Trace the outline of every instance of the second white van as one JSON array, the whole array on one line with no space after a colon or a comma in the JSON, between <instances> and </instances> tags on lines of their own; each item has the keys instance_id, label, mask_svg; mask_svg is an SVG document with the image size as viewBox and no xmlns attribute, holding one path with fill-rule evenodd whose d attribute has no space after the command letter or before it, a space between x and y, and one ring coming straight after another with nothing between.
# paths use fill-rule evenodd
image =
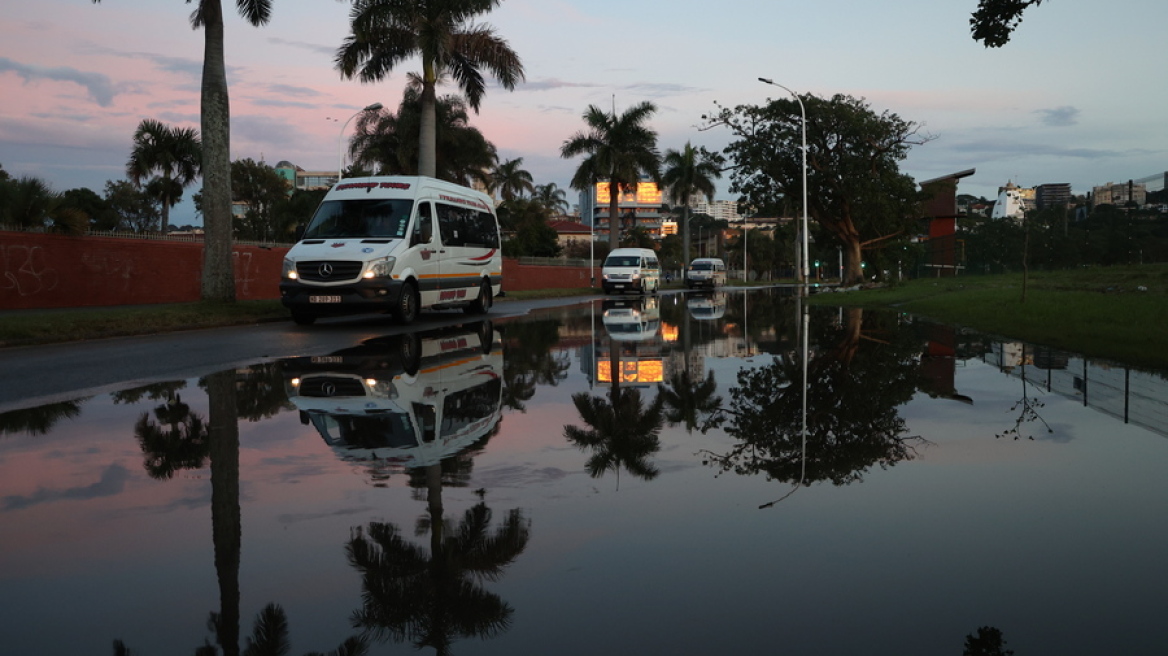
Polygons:
<instances>
[{"instance_id":1,"label":"second white van","mask_svg":"<svg viewBox=\"0 0 1168 656\"><path fill-rule=\"evenodd\" d=\"M701 286L715 288L722 286L726 283L726 268L723 260L716 258L697 258L692 261L687 269L686 284L690 289Z\"/></svg>"},{"instance_id":2,"label":"second white van","mask_svg":"<svg viewBox=\"0 0 1168 656\"><path fill-rule=\"evenodd\" d=\"M656 253L652 249L636 248L618 248L609 253L603 264L602 271L602 287L605 294L614 292L635 291L641 293L657 293L660 287L660 266Z\"/></svg>"},{"instance_id":3,"label":"second white van","mask_svg":"<svg viewBox=\"0 0 1168 656\"><path fill-rule=\"evenodd\" d=\"M388 311L403 324L414 322L421 308L460 309L477 314L487 313L502 288L502 265L498 222L489 195L434 178L396 176L343 179L328 192L298 241L286 254L280 286L281 300L297 324L312 324L319 316Z\"/></svg>"}]
</instances>

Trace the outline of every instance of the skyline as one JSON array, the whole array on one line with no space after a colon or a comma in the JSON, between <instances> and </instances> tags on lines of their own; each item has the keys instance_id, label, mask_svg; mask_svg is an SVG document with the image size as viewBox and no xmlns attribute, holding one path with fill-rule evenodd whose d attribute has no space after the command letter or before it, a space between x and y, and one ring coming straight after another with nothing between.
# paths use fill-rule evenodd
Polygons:
<instances>
[{"instance_id":1,"label":"skyline","mask_svg":"<svg viewBox=\"0 0 1168 656\"><path fill-rule=\"evenodd\" d=\"M1082 0L1061 0L1030 9L1008 45L990 50L970 39L968 22L977 0L909 0L894 7L860 6L839 0L802 5L760 7L738 0L721 3L715 12L691 0L680 0L663 13L649 2L506 0L479 21L492 25L524 61L528 80L511 93L492 83L472 124L497 146L502 160L520 157L537 184L555 183L577 202L568 184L579 161L559 158L561 144L585 126L581 117L589 104L618 111L648 99L659 107L651 122L662 153L690 142L718 151L731 140L727 129L698 130L702 117L721 105L760 104L787 94L757 80L764 76L801 94L848 94L865 99L875 112L892 111L936 138L913 149L900 168L919 182L974 167L977 174L961 181L958 191L992 199L1007 181L1026 187L1065 181L1078 195L1106 182L1123 182L1168 170L1168 137L1158 117L1168 95L1157 74L1166 47L1156 28L1168 18L1168 5L1154 0L1131 0L1117 5L1125 14L1090 13L1100 5ZM0 28L0 163L11 176L39 176L58 191L85 186L101 194L106 180L124 179L134 129L142 119L153 118L174 126L198 128L203 35L189 27L189 4L141 0L46 0L12 7ZM226 55L232 116L232 159L287 160L308 170L330 170L336 167L341 125L364 106L377 102L395 110L414 59L376 85L341 79L332 62L348 30L349 3L333 1L290 7L274 2L271 24L253 29L225 2ZM201 185L196 182L172 212L173 224L196 223L190 197ZM715 200L733 200L724 176ZM447 84L438 93L457 92Z\"/></svg>"}]
</instances>

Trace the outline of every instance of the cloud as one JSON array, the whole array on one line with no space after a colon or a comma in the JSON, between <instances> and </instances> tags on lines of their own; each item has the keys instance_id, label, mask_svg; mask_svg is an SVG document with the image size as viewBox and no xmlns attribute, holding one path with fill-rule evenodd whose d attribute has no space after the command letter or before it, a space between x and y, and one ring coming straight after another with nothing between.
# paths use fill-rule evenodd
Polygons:
<instances>
[{"instance_id":1,"label":"cloud","mask_svg":"<svg viewBox=\"0 0 1168 656\"><path fill-rule=\"evenodd\" d=\"M89 499L112 496L122 492L129 477L129 471L124 467L115 463L106 468L102 473L99 481L90 485L86 486L53 490L42 488L27 496L12 495L3 498L3 502L0 506L3 510L13 510L25 508L41 503L65 500Z\"/></svg>"},{"instance_id":2,"label":"cloud","mask_svg":"<svg viewBox=\"0 0 1168 656\"><path fill-rule=\"evenodd\" d=\"M33 82L41 80L72 82L86 88L90 96L101 106L106 107L110 105L116 93L109 77L103 74L82 71L69 67L43 67L23 64L0 56L0 73L7 72L13 72L27 82Z\"/></svg>"},{"instance_id":3,"label":"cloud","mask_svg":"<svg viewBox=\"0 0 1168 656\"><path fill-rule=\"evenodd\" d=\"M337 46L328 46L300 41L296 41L278 38L269 38L267 42L278 45L284 45L317 53L327 55L330 59L334 57L337 50Z\"/></svg>"},{"instance_id":4,"label":"cloud","mask_svg":"<svg viewBox=\"0 0 1168 656\"><path fill-rule=\"evenodd\" d=\"M1040 115L1040 119L1043 124L1054 127L1063 127L1076 125L1078 122L1079 109L1072 106L1063 106L1055 108L1035 110L1035 113Z\"/></svg>"},{"instance_id":5,"label":"cloud","mask_svg":"<svg viewBox=\"0 0 1168 656\"><path fill-rule=\"evenodd\" d=\"M977 154L983 157L1055 156L1092 160L1111 158L1122 158L1150 154L1149 150L1142 149L1116 150L1110 149L1075 147L1027 142L1007 139L1002 140L988 139L972 141L951 145L947 149L967 154Z\"/></svg>"}]
</instances>

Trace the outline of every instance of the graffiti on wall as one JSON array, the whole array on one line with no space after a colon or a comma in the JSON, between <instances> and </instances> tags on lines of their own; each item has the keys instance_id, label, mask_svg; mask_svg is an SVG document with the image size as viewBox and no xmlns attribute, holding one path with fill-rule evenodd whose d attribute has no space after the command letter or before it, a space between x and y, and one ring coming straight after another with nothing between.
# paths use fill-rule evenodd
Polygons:
<instances>
[{"instance_id":1,"label":"graffiti on wall","mask_svg":"<svg viewBox=\"0 0 1168 656\"><path fill-rule=\"evenodd\" d=\"M59 278L57 271L49 265L45 250L40 246L14 245L0 245L0 290L6 291L10 290L23 297L51 291L56 288Z\"/></svg>"},{"instance_id":2,"label":"graffiti on wall","mask_svg":"<svg viewBox=\"0 0 1168 656\"><path fill-rule=\"evenodd\" d=\"M86 251L82 256L82 266L87 275L103 280L103 285L118 291L129 291L136 272L135 258L124 253L103 251Z\"/></svg>"}]
</instances>

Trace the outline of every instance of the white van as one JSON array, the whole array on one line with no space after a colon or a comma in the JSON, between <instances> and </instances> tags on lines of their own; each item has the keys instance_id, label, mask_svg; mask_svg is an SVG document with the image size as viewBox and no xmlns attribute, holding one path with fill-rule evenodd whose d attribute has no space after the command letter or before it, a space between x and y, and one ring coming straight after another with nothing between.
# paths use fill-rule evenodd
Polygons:
<instances>
[{"instance_id":1,"label":"white van","mask_svg":"<svg viewBox=\"0 0 1168 656\"><path fill-rule=\"evenodd\" d=\"M660 265L654 250L641 248L618 248L609 253L603 264L602 271L602 287L605 294L632 290L642 293L657 293L660 286Z\"/></svg>"},{"instance_id":2,"label":"white van","mask_svg":"<svg viewBox=\"0 0 1168 656\"><path fill-rule=\"evenodd\" d=\"M689 265L686 277L686 285L691 289L700 286L714 288L722 286L726 283L726 268L723 260L716 258L696 258Z\"/></svg>"},{"instance_id":3,"label":"white van","mask_svg":"<svg viewBox=\"0 0 1168 656\"><path fill-rule=\"evenodd\" d=\"M295 322L307 326L320 316L389 311L403 324L413 323L421 309L463 309L469 313L486 314L502 287L502 264L498 223L491 198L484 193L433 178L396 176L343 179L328 192L297 243L285 257L280 288L282 304L290 309Z\"/></svg>"}]
</instances>

